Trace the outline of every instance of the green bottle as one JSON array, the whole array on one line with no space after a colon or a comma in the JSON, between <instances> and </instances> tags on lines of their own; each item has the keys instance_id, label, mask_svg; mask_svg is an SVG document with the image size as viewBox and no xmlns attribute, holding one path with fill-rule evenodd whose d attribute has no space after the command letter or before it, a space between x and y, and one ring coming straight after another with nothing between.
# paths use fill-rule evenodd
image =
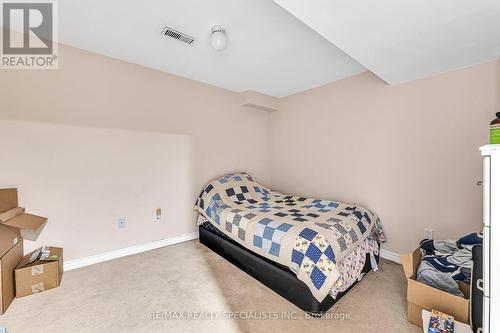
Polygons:
<instances>
[{"instance_id":1,"label":"green bottle","mask_svg":"<svg viewBox=\"0 0 500 333\"><path fill-rule=\"evenodd\" d=\"M490 144L500 144L500 112L497 112L496 115L497 118L493 120L490 124Z\"/></svg>"}]
</instances>

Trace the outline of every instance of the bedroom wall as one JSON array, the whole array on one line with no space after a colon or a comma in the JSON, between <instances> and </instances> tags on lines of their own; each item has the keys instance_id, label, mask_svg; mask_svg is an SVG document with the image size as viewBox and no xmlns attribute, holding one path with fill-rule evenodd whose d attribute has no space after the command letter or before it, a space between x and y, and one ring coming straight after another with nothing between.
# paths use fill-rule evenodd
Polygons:
<instances>
[{"instance_id":1,"label":"bedroom wall","mask_svg":"<svg viewBox=\"0 0 500 333\"><path fill-rule=\"evenodd\" d=\"M228 172L247 171L264 183L269 184L269 112L240 108L240 94L66 46L59 45L59 70L17 71L0 70L0 187L19 187L21 203L32 212L49 217L49 222L37 243L26 242L25 251L41 245L61 246L65 248L65 259L70 260L165 238L196 232L193 208L196 196L207 181ZM162 207L164 219L160 224L153 221L156 207ZM117 229L117 218L127 218L126 229Z\"/></svg>"},{"instance_id":2,"label":"bedroom wall","mask_svg":"<svg viewBox=\"0 0 500 333\"><path fill-rule=\"evenodd\" d=\"M382 248L397 253L402 253L415 249L426 227L434 229L435 238L454 238L481 228L482 191L475 183L482 178L481 160L478 147L488 142L488 127L496 112L500 110L500 60L391 87L369 72L280 99L280 111L272 114L273 131L272 148L272 183L276 189L285 192L359 203L376 212L380 217L389 240Z\"/></svg>"},{"instance_id":3,"label":"bedroom wall","mask_svg":"<svg viewBox=\"0 0 500 333\"><path fill-rule=\"evenodd\" d=\"M69 260L196 231L192 209L195 197L206 181L225 173L240 170L253 174L259 181L280 191L361 203L379 214L390 240L383 248L398 253L412 249L422 237L424 227L434 228L436 238L453 238L481 226L481 189L475 184L481 177L481 162L477 148L487 141L487 125L500 108L500 62L494 62L390 87L372 74L366 73L281 99L279 112L270 113L240 107L240 94L63 45L60 45L60 69L52 71L0 71L0 187L19 187L21 203L32 212L48 216L51 220L37 243L26 242L26 251L40 245L62 246ZM158 206L164 211L164 220L157 225L152 215ZM116 219L127 218L127 228L118 230Z\"/></svg>"}]
</instances>

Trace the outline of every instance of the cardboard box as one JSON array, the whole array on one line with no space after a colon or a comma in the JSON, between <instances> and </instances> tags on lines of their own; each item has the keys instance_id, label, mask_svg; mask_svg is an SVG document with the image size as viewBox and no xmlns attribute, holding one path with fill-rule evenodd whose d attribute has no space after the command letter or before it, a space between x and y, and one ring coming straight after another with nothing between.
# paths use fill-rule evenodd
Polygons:
<instances>
[{"instance_id":1,"label":"cardboard box","mask_svg":"<svg viewBox=\"0 0 500 333\"><path fill-rule=\"evenodd\" d=\"M0 189L0 224L14 230L18 231L21 237L24 239L35 241L38 237L47 222L47 218L35 215L25 213L25 209L21 207L18 207L18 200L17 189L14 189Z\"/></svg>"},{"instance_id":2,"label":"cardboard box","mask_svg":"<svg viewBox=\"0 0 500 333\"><path fill-rule=\"evenodd\" d=\"M459 282L459 287L465 296L464 298L445 292L423 283L416 281L416 273L420 264L421 258L420 250L418 247L413 253L400 255L400 257L407 280L407 301L408 321L418 326L422 327L422 308L429 311L436 310L453 316L458 321L465 323L469 323L470 284Z\"/></svg>"},{"instance_id":3,"label":"cardboard box","mask_svg":"<svg viewBox=\"0 0 500 333\"><path fill-rule=\"evenodd\" d=\"M22 297L30 295L54 288L58 287L61 282L63 271L63 249L54 247L44 247L34 251L22 258L15 271L16 297Z\"/></svg>"},{"instance_id":4,"label":"cardboard box","mask_svg":"<svg viewBox=\"0 0 500 333\"><path fill-rule=\"evenodd\" d=\"M0 315L4 313L12 302L15 296L15 269L23 257L23 236L31 240L35 241L48 220L44 217L28 214L26 214L24 208L18 207L18 198L17 189L9 188L11 189L0 189Z\"/></svg>"},{"instance_id":5,"label":"cardboard box","mask_svg":"<svg viewBox=\"0 0 500 333\"><path fill-rule=\"evenodd\" d=\"M23 256L23 242L17 233L1 225L0 226L0 315L5 312L15 298L15 286L14 271Z\"/></svg>"}]
</instances>

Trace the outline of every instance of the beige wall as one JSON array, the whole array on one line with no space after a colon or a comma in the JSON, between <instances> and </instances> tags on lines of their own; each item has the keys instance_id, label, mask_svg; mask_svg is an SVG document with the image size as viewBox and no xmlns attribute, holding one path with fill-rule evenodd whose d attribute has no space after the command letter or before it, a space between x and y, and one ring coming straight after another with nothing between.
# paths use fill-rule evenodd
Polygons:
<instances>
[{"instance_id":1,"label":"beige wall","mask_svg":"<svg viewBox=\"0 0 500 333\"><path fill-rule=\"evenodd\" d=\"M21 202L32 212L48 216L51 220L37 243L27 242L26 250L42 245L64 246L68 260L196 231L192 203L205 182L223 173L241 170L249 172L262 182L281 191L361 203L379 214L390 239L384 248L397 253L414 248L426 227L434 228L437 237L455 237L481 226L481 192L475 183L481 176L481 163L477 148L487 141L487 125L500 108L500 62L494 62L396 86L388 86L372 74L366 73L280 100L280 111L271 113L240 107L240 94L65 46L60 46L60 69L53 71L0 71L0 186L17 186L20 191ZM164 210L164 221L156 223L153 217L157 206ZM127 218L127 226L123 231L116 228L117 218Z\"/></svg>"},{"instance_id":2,"label":"beige wall","mask_svg":"<svg viewBox=\"0 0 500 333\"><path fill-rule=\"evenodd\" d=\"M247 171L263 182L269 185L269 113L241 107L240 95L233 92L65 46L60 46L60 69L51 71L0 71L0 178L0 187L15 186L19 188L21 201L31 212L48 216L50 221L37 244L27 242L27 250L39 245L64 246L66 259L73 259L196 231L193 206L197 195L206 181L228 172ZM164 209L164 220L159 224L153 221L156 207ZM127 218L127 228L118 230L116 220L121 217Z\"/></svg>"},{"instance_id":3,"label":"beige wall","mask_svg":"<svg viewBox=\"0 0 500 333\"><path fill-rule=\"evenodd\" d=\"M481 189L475 183L482 177L481 160L478 147L488 142L488 124L494 117L494 112L500 111L500 60L468 68L394 86L387 85L371 73L366 73L281 99L279 112L273 113L272 183L280 191L360 203L376 212L380 217L389 239L383 248L398 253L409 251L417 246L425 227L434 228L435 238L454 238L481 227Z\"/></svg>"}]
</instances>

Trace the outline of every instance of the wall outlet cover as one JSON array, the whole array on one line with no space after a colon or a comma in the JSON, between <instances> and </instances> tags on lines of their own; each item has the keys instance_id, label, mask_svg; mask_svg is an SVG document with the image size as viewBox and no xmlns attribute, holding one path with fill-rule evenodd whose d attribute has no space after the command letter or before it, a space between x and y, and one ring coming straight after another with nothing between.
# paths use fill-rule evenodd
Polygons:
<instances>
[{"instance_id":1,"label":"wall outlet cover","mask_svg":"<svg viewBox=\"0 0 500 333\"><path fill-rule=\"evenodd\" d=\"M433 229L427 228L425 228L424 231L424 239L433 239Z\"/></svg>"},{"instance_id":2,"label":"wall outlet cover","mask_svg":"<svg viewBox=\"0 0 500 333\"><path fill-rule=\"evenodd\" d=\"M119 218L117 221L117 227L120 229L124 229L126 226L126 219L124 218Z\"/></svg>"}]
</instances>

